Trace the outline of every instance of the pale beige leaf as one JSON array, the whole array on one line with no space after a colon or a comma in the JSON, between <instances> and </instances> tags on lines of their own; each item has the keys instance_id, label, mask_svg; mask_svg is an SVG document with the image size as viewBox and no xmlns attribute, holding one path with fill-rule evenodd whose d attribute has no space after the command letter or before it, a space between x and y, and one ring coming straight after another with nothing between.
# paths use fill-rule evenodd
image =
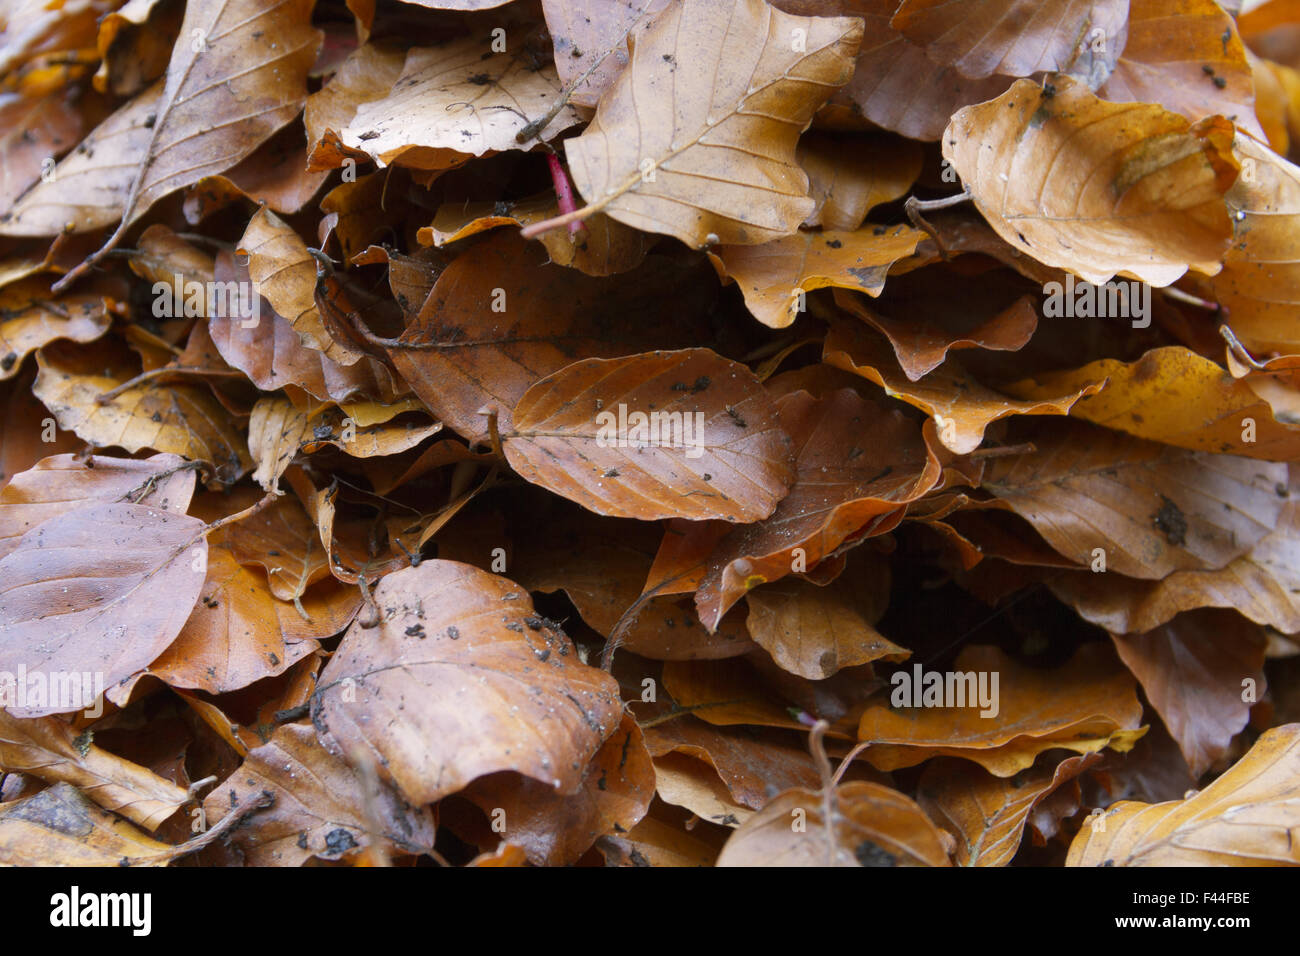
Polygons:
<instances>
[{"instance_id":1,"label":"pale beige leaf","mask_svg":"<svg viewBox=\"0 0 1300 956\"><path fill-rule=\"evenodd\" d=\"M627 66L629 38L633 44L671 0L542 0L542 7L554 48L554 58L562 83L567 87L572 84L574 89L570 101L579 107L595 107L600 97Z\"/></svg>"},{"instance_id":2,"label":"pale beige leaf","mask_svg":"<svg viewBox=\"0 0 1300 956\"><path fill-rule=\"evenodd\" d=\"M338 141L338 133L348 125L360 104L383 98L391 90L401 74L405 57L402 51L367 43L354 50L343 62L324 86L307 98L304 115L309 154L309 167L313 169L328 169L340 166L347 157L347 152ZM358 150L358 156L366 156Z\"/></svg>"},{"instance_id":3,"label":"pale beige leaf","mask_svg":"<svg viewBox=\"0 0 1300 956\"><path fill-rule=\"evenodd\" d=\"M121 212L121 223L97 256L114 245L129 226L163 196L236 165L300 113L307 94L306 79L324 35L309 24L315 0L220 0L210 4L188 4L152 120L145 118L150 134L143 153L132 157L136 166Z\"/></svg>"},{"instance_id":4,"label":"pale beige leaf","mask_svg":"<svg viewBox=\"0 0 1300 956\"><path fill-rule=\"evenodd\" d=\"M279 479L292 462L309 431L309 415L286 399L275 397L258 399L250 415L248 437L250 454L257 466L251 477L267 492L278 486Z\"/></svg>"},{"instance_id":5,"label":"pale beige leaf","mask_svg":"<svg viewBox=\"0 0 1300 956\"><path fill-rule=\"evenodd\" d=\"M793 233L816 205L808 195L808 179L795 160L797 137L833 90L848 80L863 30L861 20L795 17L772 8L761 0L686 0L663 11L636 44L629 66L602 98L595 118L582 135L564 143L575 184L593 209L644 231L667 233L696 248L714 242L753 245ZM802 45L791 40L801 30Z\"/></svg>"},{"instance_id":6,"label":"pale beige leaf","mask_svg":"<svg viewBox=\"0 0 1300 956\"><path fill-rule=\"evenodd\" d=\"M156 117L164 82L160 81L122 106L91 132L74 151L57 164L50 179L33 185L0 219L0 235L23 236L45 236L71 232L86 232L112 225L121 218L125 201L153 134L152 122Z\"/></svg>"},{"instance_id":7,"label":"pale beige leaf","mask_svg":"<svg viewBox=\"0 0 1300 956\"><path fill-rule=\"evenodd\" d=\"M266 298L277 314L288 320L304 346L322 353L326 359L344 366L356 364L364 354L330 337L315 300L317 265L303 241L290 226L264 206L254 215L239 242L238 253L248 255L247 269L256 293Z\"/></svg>"},{"instance_id":8,"label":"pale beige leaf","mask_svg":"<svg viewBox=\"0 0 1300 956\"><path fill-rule=\"evenodd\" d=\"M821 792L795 788L779 795L732 834L717 861L717 866L951 866L941 832L914 801L897 791L874 783L856 781L837 786L829 799L831 818L827 819L827 801Z\"/></svg>"},{"instance_id":9,"label":"pale beige leaf","mask_svg":"<svg viewBox=\"0 0 1300 956\"><path fill-rule=\"evenodd\" d=\"M368 153L381 166L394 162L429 170L451 168L473 157L506 150L529 149L580 121L576 111L567 105L541 132L520 144L515 136L530 122L545 115L562 91L553 64L535 69L523 44L516 43L505 53L493 52L490 35L465 37L437 47L415 47L408 51L405 64L389 95L360 105L339 138L345 146Z\"/></svg>"}]
</instances>

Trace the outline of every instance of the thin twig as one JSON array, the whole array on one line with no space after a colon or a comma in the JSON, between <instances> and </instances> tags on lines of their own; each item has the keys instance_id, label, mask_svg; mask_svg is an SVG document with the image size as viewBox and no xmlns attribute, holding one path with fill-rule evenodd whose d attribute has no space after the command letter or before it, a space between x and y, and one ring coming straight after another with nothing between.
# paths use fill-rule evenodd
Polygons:
<instances>
[{"instance_id":1,"label":"thin twig","mask_svg":"<svg viewBox=\"0 0 1300 956\"><path fill-rule=\"evenodd\" d=\"M521 229L520 234L524 239L531 239L547 231L576 222L581 222L603 209L613 199L625 192L628 187L621 185L612 193L599 201L568 213L534 223ZM640 178L639 171L635 177Z\"/></svg>"},{"instance_id":2,"label":"thin twig","mask_svg":"<svg viewBox=\"0 0 1300 956\"><path fill-rule=\"evenodd\" d=\"M949 196L931 200L920 200L913 196L908 198L905 207L923 212L933 211L957 205L971 199L971 191L967 188L961 192Z\"/></svg>"},{"instance_id":3,"label":"thin twig","mask_svg":"<svg viewBox=\"0 0 1300 956\"><path fill-rule=\"evenodd\" d=\"M188 788L187 793L188 798L192 800L197 798L198 790L210 784L216 783L219 778L215 775L209 775L208 777L192 782Z\"/></svg>"},{"instance_id":4,"label":"thin twig","mask_svg":"<svg viewBox=\"0 0 1300 956\"><path fill-rule=\"evenodd\" d=\"M1222 306L1218 303L1195 296L1174 287L1160 287L1159 291L1168 298L1216 313L1222 311Z\"/></svg>"},{"instance_id":5,"label":"thin twig","mask_svg":"<svg viewBox=\"0 0 1300 956\"><path fill-rule=\"evenodd\" d=\"M382 614L370 590L364 571L358 575L358 581L367 610L367 616L357 621L363 629L371 629L382 623L383 619Z\"/></svg>"},{"instance_id":6,"label":"thin twig","mask_svg":"<svg viewBox=\"0 0 1300 956\"><path fill-rule=\"evenodd\" d=\"M997 458L1023 454L1032 454L1038 450L1032 442L1021 443L1021 444L1005 446L997 446L977 449L968 454L967 458L974 460Z\"/></svg>"},{"instance_id":7,"label":"thin twig","mask_svg":"<svg viewBox=\"0 0 1300 956\"><path fill-rule=\"evenodd\" d=\"M943 260L949 260L949 253L938 232L921 213L946 208L967 201L972 197L968 187L959 194L934 200L919 200L914 196L909 196L905 204L905 210L913 226L925 232L934 242Z\"/></svg>"},{"instance_id":8,"label":"thin twig","mask_svg":"<svg viewBox=\"0 0 1300 956\"><path fill-rule=\"evenodd\" d=\"M550 109L540 118L530 122L515 134L516 143L522 144L540 134L566 106L577 88L585 82L614 50L625 44L626 40L648 7L649 2L638 11L636 16L615 44L600 54L586 70L566 86Z\"/></svg>"},{"instance_id":9,"label":"thin twig","mask_svg":"<svg viewBox=\"0 0 1300 956\"><path fill-rule=\"evenodd\" d=\"M236 827L247 817L256 811L268 808L275 803L275 794L268 790L262 790L256 799L242 806L237 806L229 811L217 824L205 832L185 842L158 852L124 858L128 865L136 865L152 861L169 862L202 849Z\"/></svg>"},{"instance_id":10,"label":"thin twig","mask_svg":"<svg viewBox=\"0 0 1300 956\"><path fill-rule=\"evenodd\" d=\"M145 382L173 373L220 377L244 377L244 373L236 370L209 369L200 367L172 366L168 365L144 372L95 397L98 405L106 405L125 392Z\"/></svg>"},{"instance_id":11,"label":"thin twig","mask_svg":"<svg viewBox=\"0 0 1300 956\"><path fill-rule=\"evenodd\" d=\"M287 723L291 723L301 719L307 715L310 709L310 699L294 707L275 711L272 720L273 725L278 726Z\"/></svg>"},{"instance_id":12,"label":"thin twig","mask_svg":"<svg viewBox=\"0 0 1300 956\"><path fill-rule=\"evenodd\" d=\"M698 711L718 707L744 703L744 699L730 699L732 700L715 701L685 706L676 705L670 710L662 714L644 721L637 721L642 730L661 724L678 717Z\"/></svg>"},{"instance_id":13,"label":"thin twig","mask_svg":"<svg viewBox=\"0 0 1300 956\"><path fill-rule=\"evenodd\" d=\"M348 761L360 779L363 817L366 823L366 832L370 838L363 854L378 867L392 867L392 861L384 845L385 837L380 815L377 809L379 794L379 781L374 759L358 745L352 745L347 748Z\"/></svg>"},{"instance_id":14,"label":"thin twig","mask_svg":"<svg viewBox=\"0 0 1300 956\"><path fill-rule=\"evenodd\" d=\"M177 466L149 476L143 483L120 497L118 501L127 500L134 504L138 504L143 498L154 490L158 482L182 471L207 469L206 463L199 461L187 461Z\"/></svg>"},{"instance_id":15,"label":"thin twig","mask_svg":"<svg viewBox=\"0 0 1300 956\"><path fill-rule=\"evenodd\" d=\"M488 427L490 444L497 459L504 464L509 464L504 454L498 423L498 408L494 405L482 407L477 414L488 416Z\"/></svg>"},{"instance_id":16,"label":"thin twig","mask_svg":"<svg viewBox=\"0 0 1300 956\"><path fill-rule=\"evenodd\" d=\"M823 719L818 719L809 734L809 749L816 765L822 782L823 828L827 843L827 864L833 867L836 857L835 820L835 791L831 766L824 747L823 738L830 725Z\"/></svg>"},{"instance_id":17,"label":"thin twig","mask_svg":"<svg viewBox=\"0 0 1300 956\"><path fill-rule=\"evenodd\" d=\"M649 600L664 593L665 588L675 583L689 572L684 572L665 579L653 587L644 591L620 617L610 632L602 651L601 668L608 672L612 669L613 654L621 645L626 631L637 618Z\"/></svg>"},{"instance_id":18,"label":"thin twig","mask_svg":"<svg viewBox=\"0 0 1300 956\"><path fill-rule=\"evenodd\" d=\"M859 754L873 743L870 741L865 741L856 745L841 761L832 779L831 784L832 787L837 786L851 763Z\"/></svg>"},{"instance_id":19,"label":"thin twig","mask_svg":"<svg viewBox=\"0 0 1300 956\"><path fill-rule=\"evenodd\" d=\"M602 651L600 667L608 672L612 670L613 654L621 646L626 631L637 618L640 612L652 597L669 582L666 581L647 592L643 592L620 617L610 632Z\"/></svg>"},{"instance_id":20,"label":"thin twig","mask_svg":"<svg viewBox=\"0 0 1300 956\"><path fill-rule=\"evenodd\" d=\"M1265 370L1267 366L1255 359L1237 337L1228 325L1222 323L1218 328L1218 332L1228 345L1229 349L1241 363L1257 370Z\"/></svg>"},{"instance_id":21,"label":"thin twig","mask_svg":"<svg viewBox=\"0 0 1300 956\"><path fill-rule=\"evenodd\" d=\"M191 242L210 245L220 250L233 252L237 248L236 244L213 237L195 233L185 232L180 233L175 233L176 237Z\"/></svg>"},{"instance_id":22,"label":"thin twig","mask_svg":"<svg viewBox=\"0 0 1300 956\"><path fill-rule=\"evenodd\" d=\"M282 493L276 492L269 492L248 508L215 521L205 527L200 536L209 536L213 532L234 523L255 515L278 500Z\"/></svg>"}]
</instances>

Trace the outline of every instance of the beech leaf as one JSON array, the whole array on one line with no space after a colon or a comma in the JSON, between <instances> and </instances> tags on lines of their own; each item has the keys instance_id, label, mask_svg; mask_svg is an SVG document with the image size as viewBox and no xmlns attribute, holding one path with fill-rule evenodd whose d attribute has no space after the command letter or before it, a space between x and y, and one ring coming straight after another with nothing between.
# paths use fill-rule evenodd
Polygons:
<instances>
[{"instance_id":1,"label":"beech leaf","mask_svg":"<svg viewBox=\"0 0 1300 956\"><path fill-rule=\"evenodd\" d=\"M1043 263L1072 271L1091 283L1105 283L1118 273L1159 286L1169 285L1191 268L1209 275L1218 273L1232 230L1223 196L1237 177L1238 165L1232 154L1233 127L1219 116L1195 124L1156 105L1105 103L1069 77L1059 77L1047 89L1022 79L995 100L959 110L943 135L943 153L969 190L978 209L1004 240Z\"/></svg>"},{"instance_id":2,"label":"beech leaf","mask_svg":"<svg viewBox=\"0 0 1300 956\"><path fill-rule=\"evenodd\" d=\"M855 19L792 17L759 0L684 0L665 9L638 40L629 65L602 98L595 117L583 134L564 143L574 181L593 212L602 210L616 220L647 231L669 234L696 248L711 242L750 244L764 242L792 232L813 210L806 176L795 162L795 142L819 105L849 77L863 28ZM803 44L790 41L799 30Z\"/></svg>"},{"instance_id":3,"label":"beech leaf","mask_svg":"<svg viewBox=\"0 0 1300 956\"><path fill-rule=\"evenodd\" d=\"M640 354L621 359L587 359L567 367L529 388L514 409L514 431L503 437L507 461L524 477L601 514L647 520L670 517L755 521L769 516L788 491L794 476L790 437L779 427L773 402L749 369L705 349Z\"/></svg>"},{"instance_id":4,"label":"beech leaf","mask_svg":"<svg viewBox=\"0 0 1300 956\"><path fill-rule=\"evenodd\" d=\"M0 670L10 672L97 672L110 695L115 685L147 667L178 635L203 585L207 551L202 521L144 504L108 503L89 506L49 519L27 533L0 566ZM6 708L14 716L31 717L70 712L89 705L80 700L46 699L11 705Z\"/></svg>"},{"instance_id":5,"label":"beech leaf","mask_svg":"<svg viewBox=\"0 0 1300 956\"><path fill-rule=\"evenodd\" d=\"M414 803L424 804L461 789L477 776L510 769L543 782L560 793L573 793L581 784L583 768L617 726L620 710L615 683L608 674L580 663L567 636L534 613L525 591L508 581L456 561L430 560L384 577L373 593L384 618L376 630L352 625L321 677L321 691L313 701L312 720L324 744L335 754L357 745L380 758L381 771ZM368 713L371 707L395 708L390 719L375 722Z\"/></svg>"},{"instance_id":6,"label":"beech leaf","mask_svg":"<svg viewBox=\"0 0 1300 956\"><path fill-rule=\"evenodd\" d=\"M1291 723L1266 731L1240 761L1206 788L1184 800L1152 804L1124 801L1107 808L1104 827L1083 826L1071 845L1066 866L1226 866L1300 864L1300 840L1295 839L1300 820L1297 780L1300 757L1300 724Z\"/></svg>"}]
</instances>

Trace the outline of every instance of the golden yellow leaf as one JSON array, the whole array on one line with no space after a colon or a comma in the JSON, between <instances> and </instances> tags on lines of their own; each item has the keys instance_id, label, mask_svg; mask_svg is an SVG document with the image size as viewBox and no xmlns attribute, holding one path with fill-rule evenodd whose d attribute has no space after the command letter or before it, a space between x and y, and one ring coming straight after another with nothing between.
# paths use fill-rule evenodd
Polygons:
<instances>
[{"instance_id":1,"label":"golden yellow leaf","mask_svg":"<svg viewBox=\"0 0 1300 956\"><path fill-rule=\"evenodd\" d=\"M1300 426L1279 421L1267 402L1261 400L1244 380L1235 379L1220 365L1179 345L1153 349L1129 364L1115 359L1102 359L1070 371L1047 373L1002 387L1005 391L1022 399L1042 399L1092 382L1106 381L1100 392L1074 403L1070 415L1144 438L1198 451L1233 454L1276 461L1300 458Z\"/></svg>"},{"instance_id":2,"label":"golden yellow leaf","mask_svg":"<svg viewBox=\"0 0 1300 956\"><path fill-rule=\"evenodd\" d=\"M1098 819L1083 826L1069 849L1066 866L1233 866L1300 865L1300 724L1292 723L1266 731L1252 748L1230 769L1203 790L1183 800L1151 804L1125 801L1113 805Z\"/></svg>"},{"instance_id":3,"label":"golden yellow leaf","mask_svg":"<svg viewBox=\"0 0 1300 956\"><path fill-rule=\"evenodd\" d=\"M852 232L800 232L759 245L723 245L713 253L740 288L751 313L762 323L775 329L791 325L806 307L805 293L829 286L859 291L876 297L882 291L889 267L898 260L912 254L924 234L907 226L868 226Z\"/></svg>"},{"instance_id":4,"label":"golden yellow leaf","mask_svg":"<svg viewBox=\"0 0 1300 956\"><path fill-rule=\"evenodd\" d=\"M47 348L38 355L39 371L33 390L57 418L60 425L99 447L119 446L132 453L146 448L212 463L223 478L233 482L251 466L244 437L205 385L146 383L131 387L101 406L98 397L129 380L132 374L112 351L76 352Z\"/></svg>"},{"instance_id":5,"label":"golden yellow leaf","mask_svg":"<svg viewBox=\"0 0 1300 956\"><path fill-rule=\"evenodd\" d=\"M1300 337L1294 319L1300 300L1300 169L1249 137L1239 134L1232 145L1242 171L1227 195L1227 205L1232 216L1234 233L1220 273L1200 284L1225 308L1229 325L1243 344L1254 352L1300 353Z\"/></svg>"},{"instance_id":6,"label":"golden yellow leaf","mask_svg":"<svg viewBox=\"0 0 1300 956\"><path fill-rule=\"evenodd\" d=\"M145 768L97 746L89 737L77 733L69 722L55 717L16 719L0 708L0 764L6 772L28 773L53 783L64 782L82 788L99 805L152 832L188 800L186 790Z\"/></svg>"},{"instance_id":7,"label":"golden yellow leaf","mask_svg":"<svg viewBox=\"0 0 1300 956\"><path fill-rule=\"evenodd\" d=\"M1196 124L1155 104L1109 104L1066 76L1044 86L1022 79L997 99L958 111L943 134L943 153L972 194L975 205L1004 240L1043 263L1074 272L1090 282L1104 283L1118 273L1164 287L1192 268L1211 275L1218 271L1232 230L1223 196L1236 178L1238 164L1231 152L1233 129L1228 121L1215 116Z\"/></svg>"}]
</instances>

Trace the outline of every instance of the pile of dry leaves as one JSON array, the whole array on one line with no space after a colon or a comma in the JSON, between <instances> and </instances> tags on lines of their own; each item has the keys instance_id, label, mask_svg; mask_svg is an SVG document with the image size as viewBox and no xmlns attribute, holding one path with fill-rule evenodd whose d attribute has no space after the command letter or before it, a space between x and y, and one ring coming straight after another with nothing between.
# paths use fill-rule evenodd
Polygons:
<instances>
[{"instance_id":1,"label":"pile of dry leaves","mask_svg":"<svg viewBox=\"0 0 1300 956\"><path fill-rule=\"evenodd\" d=\"M7 0L0 13L0 863L275 865L1119 865L1300 861L1300 469L1300 256L1300 2L1183 0Z\"/></svg>"}]
</instances>

